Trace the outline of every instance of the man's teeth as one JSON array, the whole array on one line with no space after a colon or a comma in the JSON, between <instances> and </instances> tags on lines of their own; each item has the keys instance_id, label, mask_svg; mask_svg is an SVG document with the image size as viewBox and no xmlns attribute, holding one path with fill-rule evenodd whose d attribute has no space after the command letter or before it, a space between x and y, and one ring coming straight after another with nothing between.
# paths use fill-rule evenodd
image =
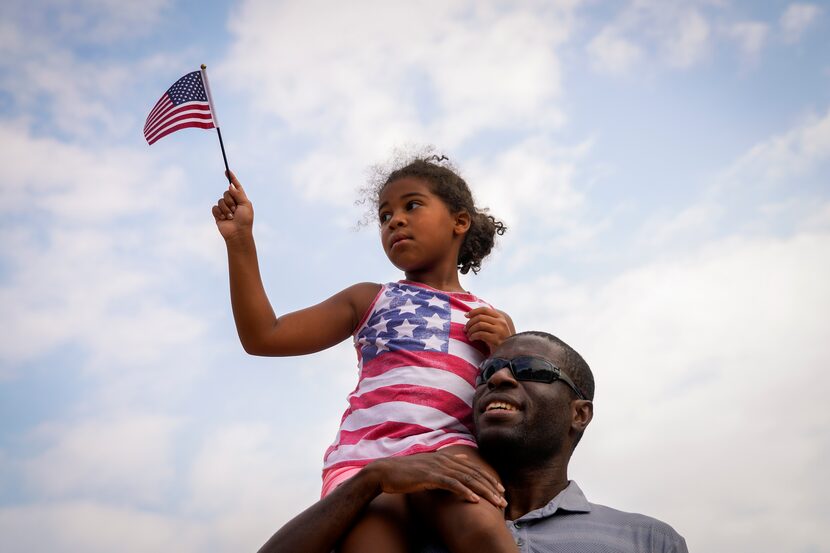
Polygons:
<instances>
[{"instance_id":1,"label":"man's teeth","mask_svg":"<svg viewBox=\"0 0 830 553\"><path fill-rule=\"evenodd\" d=\"M497 409L502 410L515 411L516 407L507 403L503 402L494 402L487 405L486 411L497 410Z\"/></svg>"}]
</instances>

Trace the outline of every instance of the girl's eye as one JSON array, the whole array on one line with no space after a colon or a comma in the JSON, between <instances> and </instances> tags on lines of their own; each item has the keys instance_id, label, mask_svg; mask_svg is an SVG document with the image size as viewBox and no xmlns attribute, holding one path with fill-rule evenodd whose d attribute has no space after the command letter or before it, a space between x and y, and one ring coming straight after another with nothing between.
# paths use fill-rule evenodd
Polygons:
<instances>
[{"instance_id":1,"label":"girl's eye","mask_svg":"<svg viewBox=\"0 0 830 553\"><path fill-rule=\"evenodd\" d=\"M406 203L406 209L408 210L412 210L422 205L421 203L415 200L411 200Z\"/></svg>"},{"instance_id":2,"label":"girl's eye","mask_svg":"<svg viewBox=\"0 0 830 553\"><path fill-rule=\"evenodd\" d=\"M386 212L379 214L379 219L380 223L384 223L388 222L391 218L391 214L387 212Z\"/></svg>"}]
</instances>

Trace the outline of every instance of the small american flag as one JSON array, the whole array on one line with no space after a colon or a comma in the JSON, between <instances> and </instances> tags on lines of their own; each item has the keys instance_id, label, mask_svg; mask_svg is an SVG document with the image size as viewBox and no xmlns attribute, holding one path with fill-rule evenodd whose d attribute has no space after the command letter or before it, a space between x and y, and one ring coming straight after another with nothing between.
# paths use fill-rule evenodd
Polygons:
<instances>
[{"instance_id":1,"label":"small american flag","mask_svg":"<svg viewBox=\"0 0 830 553\"><path fill-rule=\"evenodd\" d=\"M173 84L162 96L148 115L143 131L148 144L152 144L164 136L181 129L192 127L207 129L216 127L214 114L212 114L209 101L200 71L195 71L185 75Z\"/></svg>"}]
</instances>

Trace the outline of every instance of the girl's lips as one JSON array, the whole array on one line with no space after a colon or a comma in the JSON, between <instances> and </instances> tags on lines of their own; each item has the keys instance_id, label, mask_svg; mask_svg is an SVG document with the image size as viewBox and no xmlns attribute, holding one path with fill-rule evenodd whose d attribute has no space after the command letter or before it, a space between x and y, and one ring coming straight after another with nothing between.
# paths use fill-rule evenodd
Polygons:
<instances>
[{"instance_id":1,"label":"girl's lips","mask_svg":"<svg viewBox=\"0 0 830 553\"><path fill-rule=\"evenodd\" d=\"M390 249L393 249L398 245L403 242L405 242L411 240L411 237L401 236L400 237L396 237L391 240L391 244Z\"/></svg>"}]
</instances>

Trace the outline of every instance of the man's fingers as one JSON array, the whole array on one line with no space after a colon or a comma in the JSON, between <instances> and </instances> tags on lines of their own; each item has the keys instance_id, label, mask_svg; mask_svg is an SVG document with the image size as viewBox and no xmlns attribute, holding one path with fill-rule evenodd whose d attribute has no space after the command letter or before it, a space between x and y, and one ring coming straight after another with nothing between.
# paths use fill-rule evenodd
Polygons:
<instances>
[{"instance_id":1,"label":"man's fingers","mask_svg":"<svg viewBox=\"0 0 830 553\"><path fill-rule=\"evenodd\" d=\"M460 495L464 496L456 490L464 489L474 493L476 498L484 498L498 508L502 508L506 505L506 501L499 491L488 481L484 479L480 473L463 471L453 474L452 481L457 482L462 487L451 490Z\"/></svg>"},{"instance_id":2,"label":"man's fingers","mask_svg":"<svg viewBox=\"0 0 830 553\"><path fill-rule=\"evenodd\" d=\"M504 500L501 494L505 490L498 479L465 457L460 459L453 455L451 461L455 466L455 470L454 477L462 482L480 496L487 498L495 505L501 507Z\"/></svg>"},{"instance_id":3,"label":"man's fingers","mask_svg":"<svg viewBox=\"0 0 830 553\"><path fill-rule=\"evenodd\" d=\"M480 466L472 461L464 454L457 454L452 456L454 461L463 465L467 469L471 471L479 477L487 481L493 488L499 492L503 492L504 488L498 478L486 470L481 470Z\"/></svg>"},{"instance_id":4,"label":"man's fingers","mask_svg":"<svg viewBox=\"0 0 830 553\"><path fill-rule=\"evenodd\" d=\"M473 503L478 503L481 499L471 489L467 487L455 477L447 476L441 476L434 486L430 486L430 489L443 489L453 493L467 501Z\"/></svg>"}]
</instances>

